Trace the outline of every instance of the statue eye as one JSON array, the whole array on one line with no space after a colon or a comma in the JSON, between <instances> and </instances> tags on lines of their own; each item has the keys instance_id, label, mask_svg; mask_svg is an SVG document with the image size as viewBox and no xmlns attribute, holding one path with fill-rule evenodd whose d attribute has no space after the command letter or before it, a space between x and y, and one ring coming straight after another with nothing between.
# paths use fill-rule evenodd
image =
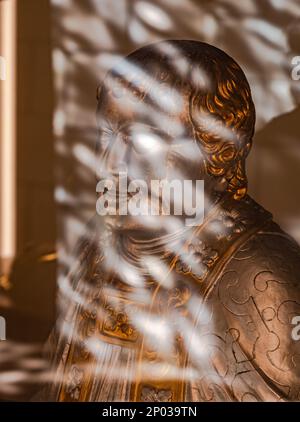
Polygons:
<instances>
[{"instance_id":1,"label":"statue eye","mask_svg":"<svg viewBox=\"0 0 300 422\"><path fill-rule=\"evenodd\" d=\"M123 143L128 144L129 142L129 135L125 132L120 129L113 130L113 129L108 127L101 130L99 139L100 149L101 151L105 151L106 149L110 149L117 143Z\"/></svg>"},{"instance_id":2,"label":"statue eye","mask_svg":"<svg viewBox=\"0 0 300 422\"><path fill-rule=\"evenodd\" d=\"M142 131L134 133L133 132L132 138L133 146L136 151L137 152L141 154L154 154L160 152L164 149L165 142L159 135L152 132L145 131L141 132Z\"/></svg>"}]
</instances>

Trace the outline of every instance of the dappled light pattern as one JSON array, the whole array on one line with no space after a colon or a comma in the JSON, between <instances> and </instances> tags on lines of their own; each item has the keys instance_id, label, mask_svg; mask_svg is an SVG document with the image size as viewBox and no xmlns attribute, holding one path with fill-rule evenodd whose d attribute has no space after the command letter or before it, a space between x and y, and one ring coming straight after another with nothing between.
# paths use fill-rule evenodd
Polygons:
<instances>
[{"instance_id":1,"label":"dappled light pattern","mask_svg":"<svg viewBox=\"0 0 300 422\"><path fill-rule=\"evenodd\" d=\"M300 92L299 83L291 78L291 57L298 55L300 6L297 0L273 0L236 2L228 0L210 2L189 0L181 1L89 0L84 2L78 1L53 0L54 47L53 56L57 97L54 125L56 139L55 146L58 156L57 200L61 207L60 230L63 246L71 251L87 220L91 217L94 211L94 186L93 179L95 166L93 155L96 141L95 106L95 91L107 71L124 55L143 45L162 39L194 39L207 42L223 49L238 61L245 71L250 84L257 113L256 130L260 129L273 118L294 109L299 104ZM260 157L255 147L250 159L250 191L265 205L275 211L282 206L281 198L268 197L267 188L260 186L262 180L269 179L265 169L265 160ZM291 233L297 236L297 230L291 222L297 220L297 210L285 201L286 205L284 212L279 212L276 216L286 229L294 228ZM177 72L184 72L186 64L178 54L174 63ZM286 168L280 165L273 180L275 187L282 179ZM281 152L272 148L267 161L280 160ZM194 73L190 78L199 79L198 83L205 83L206 75ZM151 112L164 124L168 124L156 109ZM72 220L75 226L74 230L69 229ZM289 172L296 171L296 165Z\"/></svg>"},{"instance_id":2,"label":"dappled light pattern","mask_svg":"<svg viewBox=\"0 0 300 422\"><path fill-rule=\"evenodd\" d=\"M34 393L41 385L50 381L51 382L52 377L48 361L42 356L42 345L38 344L32 344L17 342L7 340L0 343L0 394L2 399L11 400L15 400L19 399L24 400L25 397L30 400Z\"/></svg>"},{"instance_id":3,"label":"dappled light pattern","mask_svg":"<svg viewBox=\"0 0 300 422\"><path fill-rule=\"evenodd\" d=\"M284 175L288 166L299 167L299 129L286 131L285 122L295 122L299 113L300 84L291 78L291 60L298 52L300 5L297 0L217 1L175 0L52 0L53 26L53 67L55 79L56 102L53 123L57 158L55 199L59 207L58 280L60 317L46 348L51 352L52 372L33 350L14 345L21 365L0 374L0 388L6 396L18 394L31 383L49 384L36 399L72 401L148 400L161 401L191 400L204 401L295 400L299 390L299 352L296 344L290 344L290 316L299 314L299 290L295 289L300 254L272 223L270 214L248 197L245 161L251 147L254 128L254 109L249 86L237 64L222 53L205 52L205 47L193 56L193 47L174 42L157 43L149 55L123 58L139 47L165 39L190 39L212 44L233 57L244 71L249 82L256 111L257 146L249 161L250 188L264 205L281 205L278 216L288 231L299 238L299 200L292 211L276 198L276 181L281 180L283 190L288 186L289 198L296 196L292 178ZM114 216L96 216L96 183L106 177L115 178L125 166L129 179L158 180L205 179L205 224L192 228L185 224L186 215ZM263 184L272 180L274 197L267 197ZM208 66L205 55L215 54L216 66ZM160 210L168 206L157 194ZM8 353L5 349L1 355L7 366ZM181 206L174 196L173 207ZM280 135L277 124L283 118Z\"/></svg>"},{"instance_id":4,"label":"dappled light pattern","mask_svg":"<svg viewBox=\"0 0 300 422\"><path fill-rule=\"evenodd\" d=\"M61 271L58 279L60 316L52 338L53 378L45 395L59 401L107 401L111 400L202 401L294 400L299 383L299 368L289 366L283 376L278 363L286 352L292 362L297 353L295 344L280 343L290 330L289 309L283 306L285 294L269 285L269 272L279 281L285 273L288 298L295 297L295 313L299 303L299 291L294 284L294 274L283 268L275 246L269 249L273 237L280 239L281 233L269 214L248 196L245 161L252 145L255 119L255 112L249 85L239 65L222 51L205 43L175 40L155 43L137 50L123 59L120 55L106 56L103 74L97 89L97 134L84 127L91 120L84 120L88 113L81 103L63 101L55 116L60 159L67 160L70 153L75 161L79 184L75 192L70 192L65 183L57 188L57 200L61 203L66 236L61 239L60 255ZM180 197L178 183L172 198L172 214L162 190L155 191L156 208L149 207L149 191L127 189L132 194L123 198L120 179L121 173L126 174L126 185L142 179L149 188L154 180L172 181L204 180L204 219L193 225L186 224L192 204L182 210L181 205L198 193L193 187ZM150 31L168 32L172 25L172 18L156 4L132 1L127 20L133 15L139 25ZM58 81L63 92L67 87L62 78L68 71L67 52L57 48L53 54ZM286 263L299 261L299 250L291 243L286 243ZM88 213L92 201L97 202L97 213L87 225L82 213L84 204ZM276 315L275 332L263 322L261 315ZM69 251L70 234L80 237L75 254ZM89 186L97 184L97 196L88 196ZM139 214L131 204L139 192ZM269 299L273 297L279 298L272 307ZM268 357L272 351L276 356L271 362ZM290 382L294 388L285 391ZM68 105L74 113L67 114ZM279 325L287 319L285 328ZM81 220L73 212L81 213Z\"/></svg>"}]
</instances>

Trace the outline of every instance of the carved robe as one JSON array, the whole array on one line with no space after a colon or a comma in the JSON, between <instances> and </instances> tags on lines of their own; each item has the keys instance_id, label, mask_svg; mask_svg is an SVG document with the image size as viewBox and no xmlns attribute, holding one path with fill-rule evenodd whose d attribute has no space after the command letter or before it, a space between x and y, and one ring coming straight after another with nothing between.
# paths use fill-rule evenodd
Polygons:
<instances>
[{"instance_id":1,"label":"carved robe","mask_svg":"<svg viewBox=\"0 0 300 422\"><path fill-rule=\"evenodd\" d=\"M169 285L156 282L153 277L146 277L143 293L150 300L140 300L139 296L134 296L132 288L119 280L113 273L107 275L103 269L103 255L97 237L83 240L78 258L79 268L72 277L72 303L76 302L76 296L85 297L85 301L72 306L61 322L60 334L53 337L55 379L47 391L47 400L70 401L288 401L300 400L300 342L292 338L293 317L300 314L300 250L297 244L272 221L272 216L247 196L239 201L228 197L211 210L202 226L195 229L177 254L170 253L166 244L163 251L153 247L153 253L163 259L174 282Z\"/></svg>"}]
</instances>

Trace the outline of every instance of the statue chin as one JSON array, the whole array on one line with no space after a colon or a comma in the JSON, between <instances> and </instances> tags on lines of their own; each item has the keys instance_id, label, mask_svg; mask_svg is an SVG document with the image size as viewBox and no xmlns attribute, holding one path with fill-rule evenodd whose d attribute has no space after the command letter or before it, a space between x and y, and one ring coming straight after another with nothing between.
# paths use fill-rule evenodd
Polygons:
<instances>
[{"instance_id":1,"label":"statue chin","mask_svg":"<svg viewBox=\"0 0 300 422\"><path fill-rule=\"evenodd\" d=\"M108 73L98 92L100 137L98 152L102 176L119 163L124 163L131 178L143 180L149 188L152 179L204 181L201 213L199 203L195 208L199 218L199 224L185 225L187 213L164 215L96 215L80 243L74 260L77 268L71 269L66 286L61 293L64 304L59 322L52 335L53 378L44 391L46 400L73 401L299 401L300 381L299 342L294 328L300 313L300 247L272 220L272 215L248 196L245 161L251 147L255 121L255 111L248 82L239 65L224 52L210 45L196 41L176 40L149 45L133 52ZM186 71L181 74L176 66L176 55L169 52L177 51L186 64ZM192 189L179 200L177 185L175 207L191 197ZM98 186L101 200L98 205L104 201L106 191Z\"/></svg>"}]
</instances>

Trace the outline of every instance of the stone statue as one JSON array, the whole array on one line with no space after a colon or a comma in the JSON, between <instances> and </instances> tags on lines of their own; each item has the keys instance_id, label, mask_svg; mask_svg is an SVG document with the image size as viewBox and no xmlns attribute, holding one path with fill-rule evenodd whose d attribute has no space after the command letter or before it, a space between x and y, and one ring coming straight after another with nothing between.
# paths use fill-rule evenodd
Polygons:
<instances>
[{"instance_id":1,"label":"stone statue","mask_svg":"<svg viewBox=\"0 0 300 422\"><path fill-rule=\"evenodd\" d=\"M158 180L204 180L204 218L199 225L184 225L186 215L137 216L133 215L96 215L79 245L74 268L61 284L61 315L52 339L53 380L47 391L47 399L65 401L294 401L300 400L300 342L293 337L295 318L300 315L300 250L297 244L272 221L272 216L247 195L246 159L251 147L255 121L255 111L246 77L237 63L222 51L210 45L195 41L176 40L159 42L139 49L118 63L107 75L98 93L99 144L97 150L97 171L99 180L109 175L115 177L126 169L129 179Z\"/></svg>"}]
</instances>

